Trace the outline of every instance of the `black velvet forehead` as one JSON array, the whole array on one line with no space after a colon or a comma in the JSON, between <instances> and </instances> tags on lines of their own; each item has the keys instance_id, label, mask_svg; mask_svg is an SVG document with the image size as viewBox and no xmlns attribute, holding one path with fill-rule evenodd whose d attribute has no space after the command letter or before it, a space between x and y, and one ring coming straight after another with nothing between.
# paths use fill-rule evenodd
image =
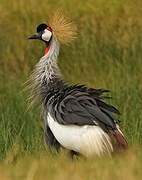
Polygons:
<instances>
[{"instance_id":1,"label":"black velvet forehead","mask_svg":"<svg viewBox=\"0 0 142 180\"><path fill-rule=\"evenodd\" d=\"M45 24L43 23L37 26L37 33L38 33L45 30L48 26Z\"/></svg>"}]
</instances>

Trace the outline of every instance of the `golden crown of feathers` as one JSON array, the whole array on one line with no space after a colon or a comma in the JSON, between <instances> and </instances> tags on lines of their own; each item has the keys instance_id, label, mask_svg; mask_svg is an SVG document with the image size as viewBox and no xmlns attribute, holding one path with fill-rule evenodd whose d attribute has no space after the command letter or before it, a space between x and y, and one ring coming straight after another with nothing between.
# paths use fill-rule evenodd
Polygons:
<instances>
[{"instance_id":1,"label":"golden crown of feathers","mask_svg":"<svg viewBox=\"0 0 142 180\"><path fill-rule=\"evenodd\" d=\"M50 16L48 21L48 25L52 28L54 36L58 39L60 43L66 44L71 42L74 38L76 38L77 33L77 29L74 23L66 17L65 16L63 12L64 11L57 11L57 12Z\"/></svg>"}]
</instances>

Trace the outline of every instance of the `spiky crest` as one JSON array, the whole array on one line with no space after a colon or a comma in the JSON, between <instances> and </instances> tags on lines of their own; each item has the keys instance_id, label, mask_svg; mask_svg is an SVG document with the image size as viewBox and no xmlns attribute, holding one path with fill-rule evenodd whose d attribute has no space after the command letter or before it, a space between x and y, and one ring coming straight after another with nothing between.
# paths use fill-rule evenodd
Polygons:
<instances>
[{"instance_id":1,"label":"spiky crest","mask_svg":"<svg viewBox=\"0 0 142 180\"><path fill-rule=\"evenodd\" d=\"M77 34L77 29L74 23L65 16L62 10L59 10L57 11L49 17L48 24L51 28L52 28L54 36L56 36L56 37L60 43L65 44L69 43L76 38Z\"/></svg>"}]
</instances>

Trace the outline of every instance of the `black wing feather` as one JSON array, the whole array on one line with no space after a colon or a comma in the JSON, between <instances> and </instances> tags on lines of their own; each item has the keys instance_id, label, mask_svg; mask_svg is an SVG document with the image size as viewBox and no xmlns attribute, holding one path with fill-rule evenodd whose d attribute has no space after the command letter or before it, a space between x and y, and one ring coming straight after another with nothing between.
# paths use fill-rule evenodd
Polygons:
<instances>
[{"instance_id":1,"label":"black wing feather","mask_svg":"<svg viewBox=\"0 0 142 180\"><path fill-rule=\"evenodd\" d=\"M95 125L99 124L99 125L104 128L116 129L116 121L114 114L119 114L119 112L116 108L111 105L108 104L103 101L104 97L104 93L108 93L109 91L108 90L100 89L96 89L88 88L84 86L80 85L81 86L74 85L76 86L69 86L71 87L66 86L62 89L59 90L61 91L56 91L56 94L50 98L50 99L47 104L49 113L53 116L55 120L62 124L69 124L67 125L75 124L80 126L85 125Z\"/></svg>"}]
</instances>

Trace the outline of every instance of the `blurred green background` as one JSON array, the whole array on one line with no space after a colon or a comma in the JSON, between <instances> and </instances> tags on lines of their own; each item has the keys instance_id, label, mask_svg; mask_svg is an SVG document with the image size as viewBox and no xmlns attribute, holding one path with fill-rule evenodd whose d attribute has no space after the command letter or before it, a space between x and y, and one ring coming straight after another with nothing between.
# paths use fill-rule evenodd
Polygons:
<instances>
[{"instance_id":1,"label":"blurred green background","mask_svg":"<svg viewBox=\"0 0 142 180\"><path fill-rule=\"evenodd\" d=\"M127 137L130 146L136 146L141 147L142 141L142 80L141 76L142 70L142 0L107 0L71 0L41 0L0 0L0 159L5 159L11 151L18 153L31 153L45 150L43 139L42 119L38 108L34 108L29 111L27 109L27 100L28 93L23 93L24 83L28 78L34 66L44 52L44 45L40 42L28 42L27 37L35 32L37 25L43 22L47 22L48 17L60 7L66 13L68 17L76 23L78 30L78 37L73 43L67 46L61 46L59 61L59 65L66 80L73 83L78 83L85 84L94 88L101 88L110 89L113 99L110 101L120 110L121 114L120 119L122 128Z\"/></svg>"}]
</instances>

